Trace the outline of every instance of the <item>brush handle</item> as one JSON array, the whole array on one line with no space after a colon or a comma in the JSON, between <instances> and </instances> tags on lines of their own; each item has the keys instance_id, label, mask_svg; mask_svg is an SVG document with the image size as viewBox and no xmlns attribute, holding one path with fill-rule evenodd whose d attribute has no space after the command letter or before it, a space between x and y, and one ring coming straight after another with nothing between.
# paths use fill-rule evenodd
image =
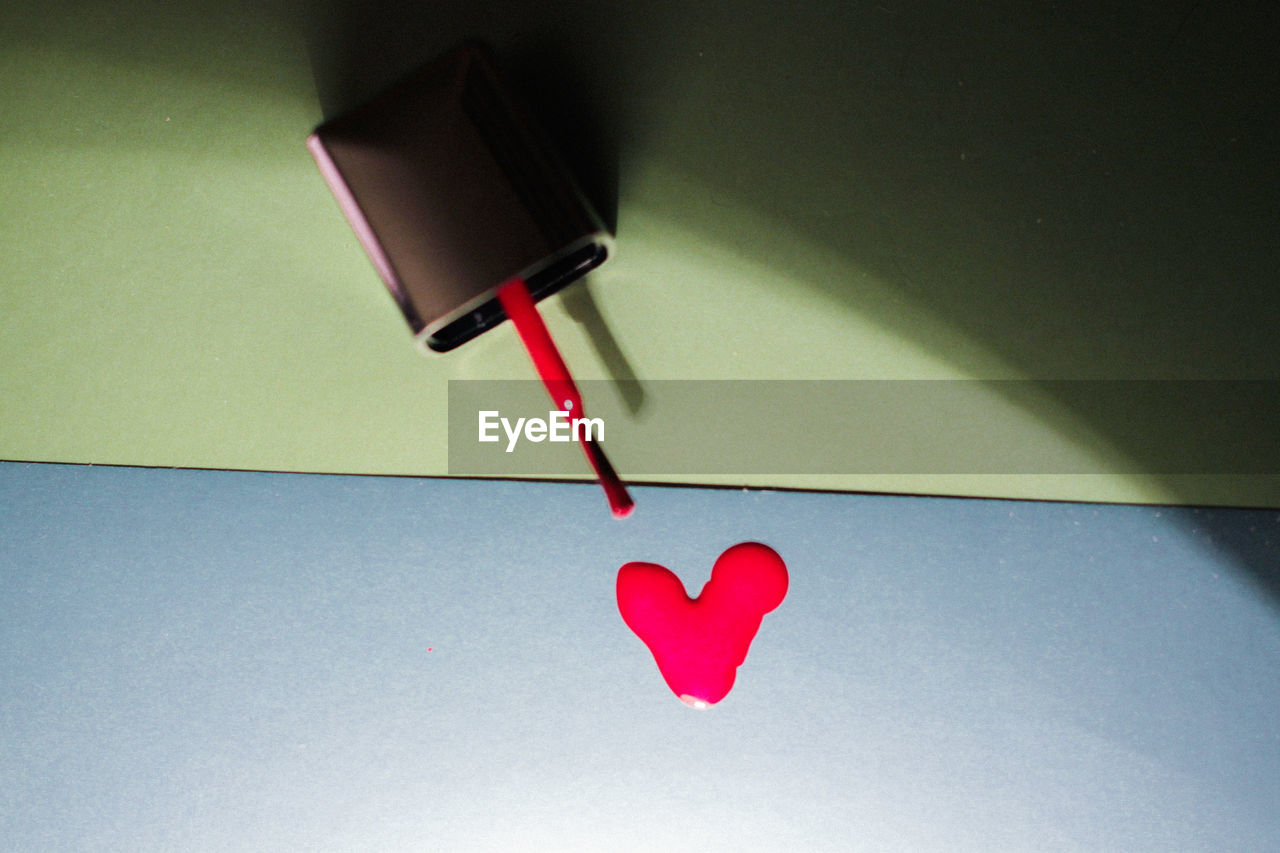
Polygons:
<instances>
[{"instance_id":1,"label":"brush handle","mask_svg":"<svg viewBox=\"0 0 1280 853\"><path fill-rule=\"evenodd\" d=\"M572 418L585 417L581 395L533 300L524 279L514 278L499 287L497 295L502 308L512 322L554 404L561 410L569 412ZM628 492L597 442L583 435L580 440L583 450L605 493L614 517L623 518L631 514L634 504Z\"/></svg>"}]
</instances>

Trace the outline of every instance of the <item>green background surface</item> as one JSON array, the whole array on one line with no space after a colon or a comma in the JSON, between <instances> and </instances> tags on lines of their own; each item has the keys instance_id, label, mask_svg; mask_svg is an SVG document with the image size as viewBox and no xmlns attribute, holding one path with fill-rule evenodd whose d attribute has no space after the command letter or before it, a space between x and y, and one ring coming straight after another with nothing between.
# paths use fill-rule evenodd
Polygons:
<instances>
[{"instance_id":1,"label":"green background surface","mask_svg":"<svg viewBox=\"0 0 1280 853\"><path fill-rule=\"evenodd\" d=\"M646 3L34 2L19 0L0 10L0 202L0 459L111 464L417 475L446 474L446 392L448 379L528 378L532 371L510 327L501 327L440 360L422 358L302 145L311 127L466 36L489 41L617 231L618 255L588 281L543 304L546 318L578 376L605 379L1079 378L1278 379L1276 270L1280 267L1276 40L1280 19L1275 3L995 3L968 10L941 3ZM1273 477L1115 476L778 475L688 479L749 485L1105 500L1280 505L1280 483ZM1017 425L1113 453L1108 416L1051 400L992 405L993 435ZM1152 433L1178 429L1184 413L1156 408L1147 415ZM1206 436L1205 441L1260 440L1255 436ZM831 435L793 435L818 446Z\"/></svg>"}]
</instances>

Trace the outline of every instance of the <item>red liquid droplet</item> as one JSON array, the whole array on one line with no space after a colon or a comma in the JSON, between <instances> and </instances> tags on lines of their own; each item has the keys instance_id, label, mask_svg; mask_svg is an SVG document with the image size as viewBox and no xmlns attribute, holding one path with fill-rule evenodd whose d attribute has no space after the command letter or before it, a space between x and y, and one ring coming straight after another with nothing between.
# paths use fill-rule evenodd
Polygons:
<instances>
[{"instance_id":1,"label":"red liquid droplet","mask_svg":"<svg viewBox=\"0 0 1280 853\"><path fill-rule=\"evenodd\" d=\"M689 598L680 579L662 565L639 562L626 563L618 572L617 595L621 617L652 652L661 673L672 691L689 706L703 708L721 701L733 687L738 666L743 663L764 615L780 605L788 589L788 574L782 558L768 546L749 541L729 548L716 561L709 580L697 598Z\"/></svg>"}]
</instances>

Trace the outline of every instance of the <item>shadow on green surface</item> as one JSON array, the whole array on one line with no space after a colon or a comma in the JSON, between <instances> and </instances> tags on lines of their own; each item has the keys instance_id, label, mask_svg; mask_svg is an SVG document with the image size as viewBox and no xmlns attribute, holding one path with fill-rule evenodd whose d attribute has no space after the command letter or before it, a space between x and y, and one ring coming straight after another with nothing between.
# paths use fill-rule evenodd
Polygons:
<instances>
[{"instance_id":1,"label":"shadow on green surface","mask_svg":"<svg viewBox=\"0 0 1280 853\"><path fill-rule=\"evenodd\" d=\"M638 9L567 3L401 4L359 0L316 4L311 43L317 83L326 111L343 107L465 36L489 40L596 200L613 219L628 159L641 153L690 178L690 191L714 195L724 215L680 223L717 244L797 274L849 308L905 333L901 296L978 342L1026 376L1049 378L1278 378L1274 341L1280 310L1273 277L1280 266L1280 183L1276 172L1278 67L1267 58L1280 26L1276 3L1221 5L1000 4L974 11L943 4L796 4L781 14L773 4L657 2ZM1206 424L1206 414L1154 407L1144 430L1133 428L1143 409L1058 392L1104 385L1056 383L1057 399L1139 466L1159 470L1161 446L1179 441L1186 423ZM844 282L806 274L807 257L787 249L788 233L832 251L888 283L891 297L854 291ZM753 245L732 215L740 207L778 224L779 242ZM1240 547L1235 556L1277 601L1271 557ZM1256 432L1223 440L1275 447L1270 418L1261 418ZM1179 495L1179 478L1168 477L1169 493Z\"/></svg>"}]
</instances>

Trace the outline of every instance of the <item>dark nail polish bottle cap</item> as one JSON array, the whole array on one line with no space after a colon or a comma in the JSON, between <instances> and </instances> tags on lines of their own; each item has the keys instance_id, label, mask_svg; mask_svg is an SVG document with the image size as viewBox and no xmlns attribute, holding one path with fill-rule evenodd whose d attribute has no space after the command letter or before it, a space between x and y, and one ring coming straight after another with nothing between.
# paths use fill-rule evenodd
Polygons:
<instances>
[{"instance_id":1,"label":"dark nail polish bottle cap","mask_svg":"<svg viewBox=\"0 0 1280 853\"><path fill-rule=\"evenodd\" d=\"M420 345L433 352L447 352L505 319L495 289L512 278L523 278L535 300L552 294L602 263L612 250L613 239L562 163L513 96L484 47L469 44L403 78L360 107L322 124L308 139L308 148L383 281L396 300Z\"/></svg>"}]
</instances>

